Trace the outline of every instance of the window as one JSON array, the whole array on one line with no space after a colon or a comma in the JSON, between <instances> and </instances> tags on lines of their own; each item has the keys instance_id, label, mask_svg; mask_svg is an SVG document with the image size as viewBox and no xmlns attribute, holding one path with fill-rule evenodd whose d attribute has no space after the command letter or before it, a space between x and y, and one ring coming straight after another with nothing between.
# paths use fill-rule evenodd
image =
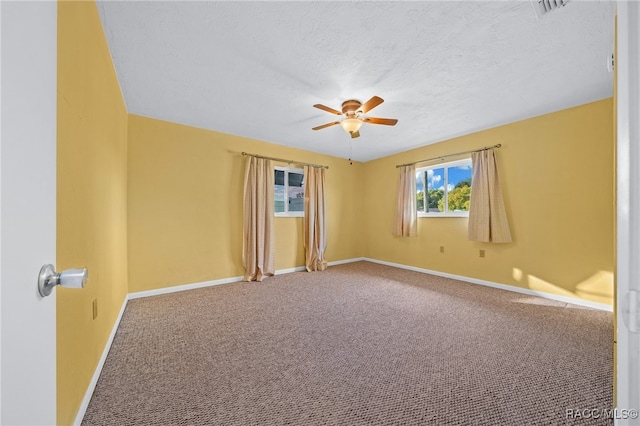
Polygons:
<instances>
[{"instance_id":1,"label":"window","mask_svg":"<svg viewBox=\"0 0 640 426\"><path fill-rule=\"evenodd\" d=\"M276 167L274 171L275 175L274 197L275 201L275 216L284 217L303 217L304 207L304 171L300 169Z\"/></svg>"},{"instance_id":2,"label":"window","mask_svg":"<svg viewBox=\"0 0 640 426\"><path fill-rule=\"evenodd\" d=\"M472 172L472 163L470 158L416 169L417 208L419 217L433 216L437 217L460 216L468 216L470 200Z\"/></svg>"}]
</instances>

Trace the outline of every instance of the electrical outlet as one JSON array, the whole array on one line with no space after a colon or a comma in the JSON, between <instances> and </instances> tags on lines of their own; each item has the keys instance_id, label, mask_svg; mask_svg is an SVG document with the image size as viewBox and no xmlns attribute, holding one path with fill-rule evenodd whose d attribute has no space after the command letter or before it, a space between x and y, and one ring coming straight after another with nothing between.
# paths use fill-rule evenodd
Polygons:
<instances>
[{"instance_id":1,"label":"electrical outlet","mask_svg":"<svg viewBox=\"0 0 640 426\"><path fill-rule=\"evenodd\" d=\"M93 319L95 320L98 314L98 306L97 299L94 299L92 305Z\"/></svg>"},{"instance_id":2,"label":"electrical outlet","mask_svg":"<svg viewBox=\"0 0 640 426\"><path fill-rule=\"evenodd\" d=\"M481 250L483 249L479 250L479 257L484 258L485 256L485 250Z\"/></svg>"},{"instance_id":3,"label":"electrical outlet","mask_svg":"<svg viewBox=\"0 0 640 426\"><path fill-rule=\"evenodd\" d=\"M445 252L445 248L444 246L440 246L440 253L444 253Z\"/></svg>"}]
</instances>

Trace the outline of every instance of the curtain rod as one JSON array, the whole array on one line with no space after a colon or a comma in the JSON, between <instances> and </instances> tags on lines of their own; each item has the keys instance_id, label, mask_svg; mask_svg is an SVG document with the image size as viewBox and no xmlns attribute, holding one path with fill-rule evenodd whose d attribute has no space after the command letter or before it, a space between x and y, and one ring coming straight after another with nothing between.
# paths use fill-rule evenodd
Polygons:
<instances>
[{"instance_id":1,"label":"curtain rod","mask_svg":"<svg viewBox=\"0 0 640 426\"><path fill-rule=\"evenodd\" d=\"M244 152L242 152L242 156L251 156L257 158L267 159L286 163L313 167L329 169L329 166L314 164L301 162L297 161L271 157L252 154Z\"/></svg>"},{"instance_id":2,"label":"curtain rod","mask_svg":"<svg viewBox=\"0 0 640 426\"><path fill-rule=\"evenodd\" d=\"M443 159L449 157L465 154L469 153L478 152L494 148L500 148L502 144L495 144L497 145L482 148L480 149L472 150L461 152L440 156L427 159L421 160L415 162L402 164L400 165L396 165L396 168L413 165L424 162L435 160Z\"/></svg>"}]
</instances>

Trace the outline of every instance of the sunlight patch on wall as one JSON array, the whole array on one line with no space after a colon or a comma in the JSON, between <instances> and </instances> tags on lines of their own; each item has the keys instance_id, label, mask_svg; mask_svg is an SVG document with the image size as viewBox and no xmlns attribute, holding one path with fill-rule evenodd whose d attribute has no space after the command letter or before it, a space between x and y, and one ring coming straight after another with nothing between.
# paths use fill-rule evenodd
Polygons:
<instances>
[{"instance_id":1,"label":"sunlight patch on wall","mask_svg":"<svg viewBox=\"0 0 640 426\"><path fill-rule=\"evenodd\" d=\"M555 284L551 283L533 275L527 275L528 287L533 290L571 297L577 297L586 300L611 305L613 302L613 290L614 274L610 271L598 271L588 278L576 284L573 292L568 290ZM516 269L514 267L514 276Z\"/></svg>"},{"instance_id":2,"label":"sunlight patch on wall","mask_svg":"<svg viewBox=\"0 0 640 426\"><path fill-rule=\"evenodd\" d=\"M519 282L521 281L523 276L523 272L521 269L517 268L513 268L512 273L512 275L513 279Z\"/></svg>"},{"instance_id":3,"label":"sunlight patch on wall","mask_svg":"<svg viewBox=\"0 0 640 426\"><path fill-rule=\"evenodd\" d=\"M614 291L614 274L609 271L599 271L577 285L575 294L579 297L604 303L612 303Z\"/></svg>"},{"instance_id":4,"label":"sunlight patch on wall","mask_svg":"<svg viewBox=\"0 0 640 426\"><path fill-rule=\"evenodd\" d=\"M528 283L528 287L533 290L540 291L548 293L570 297L575 297L575 293L574 293L554 284L548 282L537 277L533 275L527 275Z\"/></svg>"}]
</instances>

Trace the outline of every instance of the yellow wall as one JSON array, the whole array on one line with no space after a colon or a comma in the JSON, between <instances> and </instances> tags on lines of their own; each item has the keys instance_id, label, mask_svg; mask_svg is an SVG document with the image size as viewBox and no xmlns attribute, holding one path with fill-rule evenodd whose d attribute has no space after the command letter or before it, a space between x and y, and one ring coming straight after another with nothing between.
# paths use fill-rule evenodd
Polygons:
<instances>
[{"instance_id":1,"label":"yellow wall","mask_svg":"<svg viewBox=\"0 0 640 426\"><path fill-rule=\"evenodd\" d=\"M57 270L86 266L89 271L89 279L84 290L57 288L57 417L59 425L72 424L127 293L126 167L127 163L127 114L104 35L95 2L59 2L58 7L58 93L57 176ZM92 302L96 298L98 302L98 317L93 319Z\"/></svg>"},{"instance_id":2,"label":"yellow wall","mask_svg":"<svg viewBox=\"0 0 640 426\"><path fill-rule=\"evenodd\" d=\"M364 164L365 197L364 202L366 238L364 256L402 264L612 305L614 256L613 154L614 150L612 100L609 99L525 120L391 156ZM418 236L414 238L393 237L391 231L397 170L394 165L496 144L501 143L503 147L496 151L503 192L514 241L508 244L488 244L468 241L466 236L467 218L418 218ZM479 258L479 249L486 250L486 258ZM439 253L439 246L445 246L445 253Z\"/></svg>"},{"instance_id":3,"label":"yellow wall","mask_svg":"<svg viewBox=\"0 0 640 426\"><path fill-rule=\"evenodd\" d=\"M347 160L240 137L134 115L129 115L128 220L129 292L134 292L238 276L244 273L241 262L242 240L242 198L245 160L242 151L330 166L326 174L328 215L328 242L326 257L331 261L360 257L363 251L361 209L363 199L362 164L355 162L351 166ZM301 218L275 218L276 270L304 266Z\"/></svg>"}]
</instances>

